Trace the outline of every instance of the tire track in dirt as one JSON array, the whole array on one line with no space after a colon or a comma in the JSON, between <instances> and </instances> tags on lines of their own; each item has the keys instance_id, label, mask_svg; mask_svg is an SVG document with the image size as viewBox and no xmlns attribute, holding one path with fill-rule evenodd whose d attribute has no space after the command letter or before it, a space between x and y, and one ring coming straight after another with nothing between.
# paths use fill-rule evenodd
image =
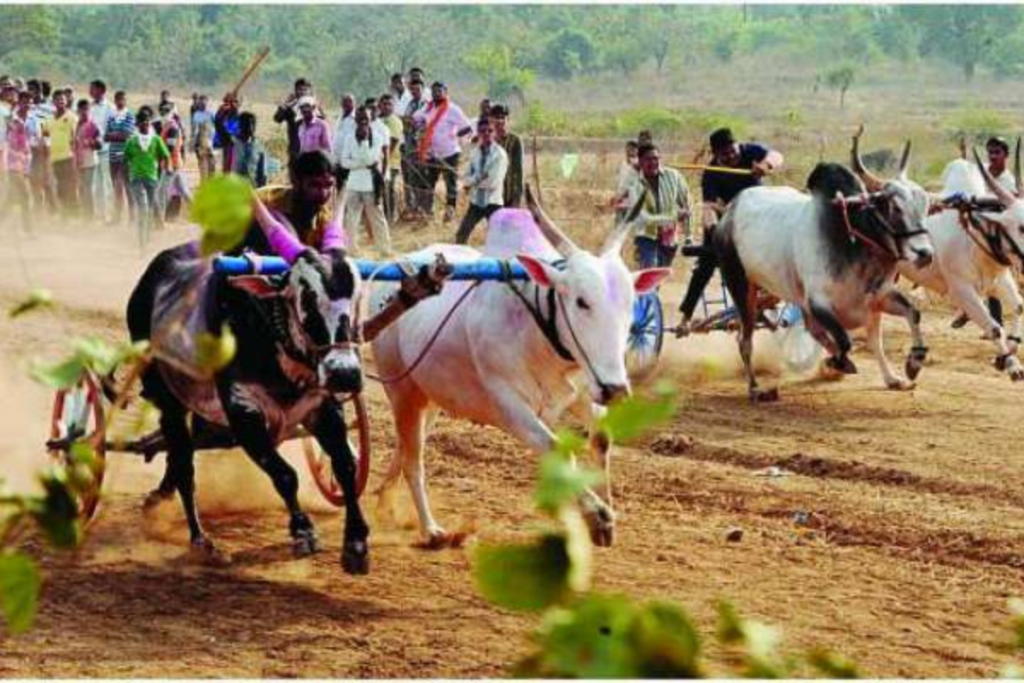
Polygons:
<instances>
[{"instance_id":1,"label":"tire track in dirt","mask_svg":"<svg viewBox=\"0 0 1024 683\"><path fill-rule=\"evenodd\" d=\"M784 524L811 539L842 547L872 548L910 561L939 564L961 568L977 563L1024 571L1024 537L992 537L965 531L941 529L926 529L898 524L874 514L865 514L861 519L850 519L844 511L822 505L822 497L781 489L773 489L769 507L764 506L765 498L753 496L749 490L723 487L717 483L715 490L695 490L691 482L678 477L660 481L650 495L696 512L715 511Z\"/></svg>"},{"instance_id":2,"label":"tire track in dirt","mask_svg":"<svg viewBox=\"0 0 1024 683\"><path fill-rule=\"evenodd\" d=\"M908 489L923 493L975 498L995 498L1004 504L1024 509L1024 495L994 486L926 477L895 468L875 466L854 460L812 455L800 452L785 456L755 453L724 446L711 445L697 442L683 434L665 434L651 441L647 447L651 452L668 457L684 457L700 461L729 465L749 470L761 470L771 467L778 467L790 473L821 479L829 479Z\"/></svg>"}]
</instances>

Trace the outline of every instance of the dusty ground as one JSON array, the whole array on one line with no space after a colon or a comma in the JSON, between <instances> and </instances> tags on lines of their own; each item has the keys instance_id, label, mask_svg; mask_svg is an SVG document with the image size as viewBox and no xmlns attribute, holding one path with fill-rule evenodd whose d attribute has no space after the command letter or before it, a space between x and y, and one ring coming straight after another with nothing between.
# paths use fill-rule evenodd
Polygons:
<instances>
[{"instance_id":1,"label":"dusty ground","mask_svg":"<svg viewBox=\"0 0 1024 683\"><path fill-rule=\"evenodd\" d=\"M734 374L733 340L724 337L669 343L662 369L677 380L685 402L675 421L633 449L620 450L614 467L620 523L615 548L597 552L597 583L601 589L681 601L710 629L716 598L731 598L745 613L785 628L787 648L822 644L849 654L874 676L992 676L1006 661L992 648L1004 635L1007 597L1024 593L1024 468L1019 467L1019 388L989 367L990 349L973 330L951 331L949 309L930 306L926 320L933 359L913 393L883 391L876 366L862 351L855 356L862 373L838 383L784 377L780 404L752 407ZM104 507L83 548L71 557L38 549L48 574L37 628L16 640L0 634L0 676L212 676L435 677L498 676L522 653L533 619L491 608L474 590L466 550L417 550L408 496L402 491L398 524L372 516L372 574L349 578L337 564L341 518L305 490L327 551L300 562L289 557L284 510L261 474L238 454L201 455L198 484L208 528L234 560L229 569L206 569L185 563L186 537L176 502L149 519L140 510L141 495L155 484L163 467L112 454ZM0 259L0 301L5 309L32 285L49 287L61 304L57 310L0 322L3 474L23 482L41 461L49 393L21 378L31 357L57 358L70 336L91 333L113 340L123 338L122 307L144 263L127 228L68 226L17 238L7 227ZM437 517L450 528L472 528L476 539L511 537L537 522L528 501L536 464L520 447L498 432L442 418L429 445L428 466ZM379 477L394 440L381 389L372 385L369 392L374 427L375 477ZM901 359L909 344L901 324L891 321L887 340L894 357ZM776 464L793 474L772 480L753 473ZM174 243L189 233L179 227L157 236L160 244ZM723 539L732 526L745 530L739 544ZM807 527L793 523L796 512L810 513ZM706 377L710 366L724 371L721 377Z\"/></svg>"}]
</instances>

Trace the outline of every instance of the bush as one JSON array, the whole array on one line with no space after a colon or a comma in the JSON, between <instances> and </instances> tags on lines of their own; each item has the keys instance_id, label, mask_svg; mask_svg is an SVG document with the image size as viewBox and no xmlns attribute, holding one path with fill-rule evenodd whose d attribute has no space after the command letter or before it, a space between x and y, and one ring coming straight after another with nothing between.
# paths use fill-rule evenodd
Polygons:
<instances>
[{"instance_id":1,"label":"bush","mask_svg":"<svg viewBox=\"0 0 1024 683\"><path fill-rule=\"evenodd\" d=\"M1011 122L1002 114L992 110L981 108L966 108L947 118L942 124L952 140L957 140L962 137L966 137L969 143L982 143L991 136L1003 134L1011 128Z\"/></svg>"}]
</instances>

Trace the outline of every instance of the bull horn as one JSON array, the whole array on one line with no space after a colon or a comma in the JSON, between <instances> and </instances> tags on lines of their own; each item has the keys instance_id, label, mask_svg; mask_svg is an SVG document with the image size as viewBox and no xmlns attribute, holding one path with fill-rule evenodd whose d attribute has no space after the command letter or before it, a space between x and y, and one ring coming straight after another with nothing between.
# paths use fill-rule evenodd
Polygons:
<instances>
[{"instance_id":1,"label":"bull horn","mask_svg":"<svg viewBox=\"0 0 1024 683\"><path fill-rule=\"evenodd\" d=\"M1014 170L1014 178L1017 198L1021 197L1024 188L1021 181L1021 137L1018 135L1015 147Z\"/></svg>"},{"instance_id":2,"label":"bull horn","mask_svg":"<svg viewBox=\"0 0 1024 683\"><path fill-rule=\"evenodd\" d=\"M601 252L602 256L611 255L620 253L625 243L627 237L630 231L630 222L627 220L621 220L616 225L602 247Z\"/></svg>"},{"instance_id":3,"label":"bull horn","mask_svg":"<svg viewBox=\"0 0 1024 683\"><path fill-rule=\"evenodd\" d=\"M911 153L912 143L909 138L905 143L898 169L898 178L902 181L907 181L907 173L910 155Z\"/></svg>"},{"instance_id":4,"label":"bull horn","mask_svg":"<svg viewBox=\"0 0 1024 683\"><path fill-rule=\"evenodd\" d=\"M851 160L854 171L864 183L869 192L874 192L881 191L884 185L883 181L866 169L860 156L859 147L859 140L864 131L864 127L862 123L857 132L852 139Z\"/></svg>"},{"instance_id":5,"label":"bull horn","mask_svg":"<svg viewBox=\"0 0 1024 683\"><path fill-rule=\"evenodd\" d=\"M959 153L962 160L967 160L966 137L961 134L958 145Z\"/></svg>"},{"instance_id":6,"label":"bull horn","mask_svg":"<svg viewBox=\"0 0 1024 683\"><path fill-rule=\"evenodd\" d=\"M999 200L1004 206L1009 207L1016 201L1016 196L1002 187L990 173L983 162L976 148L972 148L973 155L977 165L989 189Z\"/></svg>"},{"instance_id":7,"label":"bull horn","mask_svg":"<svg viewBox=\"0 0 1024 683\"><path fill-rule=\"evenodd\" d=\"M580 249L549 219L533 195L529 182L525 188L526 205L539 228L544 236L563 257L567 258Z\"/></svg>"}]
</instances>

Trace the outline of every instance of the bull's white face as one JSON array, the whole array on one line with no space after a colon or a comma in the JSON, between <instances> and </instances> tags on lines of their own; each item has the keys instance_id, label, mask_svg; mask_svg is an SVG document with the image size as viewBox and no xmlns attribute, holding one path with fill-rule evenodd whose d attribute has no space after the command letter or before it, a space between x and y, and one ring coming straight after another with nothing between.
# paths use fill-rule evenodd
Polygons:
<instances>
[{"instance_id":1,"label":"bull's white face","mask_svg":"<svg viewBox=\"0 0 1024 683\"><path fill-rule=\"evenodd\" d=\"M559 338L572 353L586 380L588 390L593 401L600 404L606 404L629 393L630 386L625 363L626 348L632 319L632 310L636 294L651 291L671 272L667 269L651 269L631 274L617 251L598 256L579 250L568 257L562 269L525 255L518 256L531 278L540 286L553 288L556 292L557 322Z\"/></svg>"},{"instance_id":2,"label":"bull's white face","mask_svg":"<svg viewBox=\"0 0 1024 683\"><path fill-rule=\"evenodd\" d=\"M317 361L316 370L320 386L333 392L351 392L360 390L362 386L361 362L355 345L357 296L362 283L358 271L352 262L338 254L331 256L315 256L309 251L294 262L288 277L288 296L292 297L297 319L296 323Z\"/></svg>"},{"instance_id":3,"label":"bull's white face","mask_svg":"<svg viewBox=\"0 0 1024 683\"><path fill-rule=\"evenodd\" d=\"M933 248L930 237L924 230L924 221L928 213L929 197L926 191L916 183L904 177L885 183L884 190L890 197L890 215L886 216L898 234L912 234L909 238L898 240L902 256L919 267L927 266L933 255Z\"/></svg>"}]
</instances>

